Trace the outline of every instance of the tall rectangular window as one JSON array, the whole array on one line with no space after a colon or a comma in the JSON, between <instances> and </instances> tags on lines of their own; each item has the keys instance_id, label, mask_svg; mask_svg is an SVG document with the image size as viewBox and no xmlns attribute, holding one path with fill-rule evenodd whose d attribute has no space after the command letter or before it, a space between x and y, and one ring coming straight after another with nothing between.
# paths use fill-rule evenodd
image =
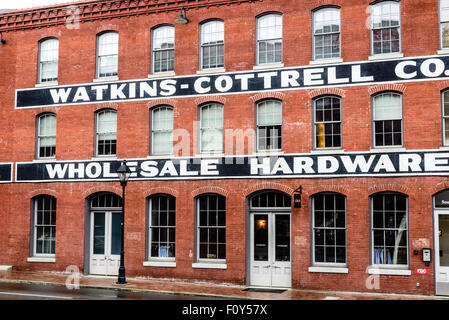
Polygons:
<instances>
[{"instance_id":1,"label":"tall rectangular window","mask_svg":"<svg viewBox=\"0 0 449 320\"><path fill-rule=\"evenodd\" d=\"M440 20L440 33L441 49L449 49L449 0L439 0L440 4L440 12L439 16Z\"/></svg>"},{"instance_id":2,"label":"tall rectangular window","mask_svg":"<svg viewBox=\"0 0 449 320\"><path fill-rule=\"evenodd\" d=\"M342 264L346 263L346 211L345 196L333 193L322 193L312 197L313 221L313 263L319 263Z\"/></svg>"},{"instance_id":3,"label":"tall rectangular window","mask_svg":"<svg viewBox=\"0 0 449 320\"><path fill-rule=\"evenodd\" d=\"M200 107L200 149L201 153L218 153L223 152L223 106L219 104L215 103L210 103Z\"/></svg>"},{"instance_id":4,"label":"tall rectangular window","mask_svg":"<svg viewBox=\"0 0 449 320\"><path fill-rule=\"evenodd\" d=\"M372 209L372 230L371 234L372 240L372 264L377 265L408 265L408 219L407 196L399 193L384 193L375 194L371 197Z\"/></svg>"},{"instance_id":5,"label":"tall rectangular window","mask_svg":"<svg viewBox=\"0 0 449 320\"><path fill-rule=\"evenodd\" d=\"M225 197L211 194L212 195L202 195L197 198L197 206L198 208L197 223L198 259L215 260L226 260L226 210Z\"/></svg>"},{"instance_id":6,"label":"tall rectangular window","mask_svg":"<svg viewBox=\"0 0 449 320\"><path fill-rule=\"evenodd\" d=\"M117 129L117 114L115 110L102 110L96 113L96 155L99 156L116 155Z\"/></svg>"},{"instance_id":7,"label":"tall rectangular window","mask_svg":"<svg viewBox=\"0 0 449 320\"><path fill-rule=\"evenodd\" d=\"M443 128L443 145L445 146L449 146L449 90L446 90L448 91L443 92L442 99L442 104L443 104L442 108Z\"/></svg>"},{"instance_id":8,"label":"tall rectangular window","mask_svg":"<svg viewBox=\"0 0 449 320\"><path fill-rule=\"evenodd\" d=\"M341 129L341 99L337 97L328 96L326 97L322 97L314 100L315 119L315 124L314 128L315 132L315 148L341 148L341 138L342 134Z\"/></svg>"},{"instance_id":9,"label":"tall rectangular window","mask_svg":"<svg viewBox=\"0 0 449 320\"><path fill-rule=\"evenodd\" d=\"M383 146L402 146L402 95L395 93L383 93L375 96L373 99L373 116L374 138L374 143L376 147Z\"/></svg>"},{"instance_id":10,"label":"tall rectangular window","mask_svg":"<svg viewBox=\"0 0 449 320\"><path fill-rule=\"evenodd\" d=\"M58 63L59 47L59 43L58 39L49 39L39 42L39 62L38 83L56 82L58 79Z\"/></svg>"},{"instance_id":11,"label":"tall rectangular window","mask_svg":"<svg viewBox=\"0 0 449 320\"><path fill-rule=\"evenodd\" d=\"M50 196L42 195L33 199L33 211L34 209L32 220L34 237L33 242L33 255L55 255L56 222L56 199Z\"/></svg>"},{"instance_id":12,"label":"tall rectangular window","mask_svg":"<svg viewBox=\"0 0 449 320\"><path fill-rule=\"evenodd\" d=\"M150 237L151 241L150 250L150 257L155 258L175 258L175 233L176 227L175 216L176 212L175 199L173 196L165 195L157 195L150 198Z\"/></svg>"},{"instance_id":13,"label":"tall rectangular window","mask_svg":"<svg viewBox=\"0 0 449 320\"><path fill-rule=\"evenodd\" d=\"M282 102L275 100L266 100L257 104L256 116L257 118L257 151L280 150L282 149Z\"/></svg>"},{"instance_id":14,"label":"tall rectangular window","mask_svg":"<svg viewBox=\"0 0 449 320\"><path fill-rule=\"evenodd\" d=\"M118 62L119 34L116 32L106 32L99 35L97 41L97 78L116 76L118 75Z\"/></svg>"},{"instance_id":15,"label":"tall rectangular window","mask_svg":"<svg viewBox=\"0 0 449 320\"><path fill-rule=\"evenodd\" d=\"M200 29L200 61L201 69L205 69L214 68L224 67L224 22L216 20L214 20L201 24Z\"/></svg>"},{"instance_id":16,"label":"tall rectangular window","mask_svg":"<svg viewBox=\"0 0 449 320\"><path fill-rule=\"evenodd\" d=\"M278 63L282 62L282 52L283 48L282 40L283 32L282 19L282 15L278 14L267 14L257 18L257 30L256 34L257 38L257 65L273 63Z\"/></svg>"},{"instance_id":17,"label":"tall rectangular window","mask_svg":"<svg viewBox=\"0 0 449 320\"><path fill-rule=\"evenodd\" d=\"M153 155L172 154L173 150L173 109L168 106L162 106L156 108L152 110L152 122L151 129L152 133L151 148L151 154Z\"/></svg>"},{"instance_id":18,"label":"tall rectangular window","mask_svg":"<svg viewBox=\"0 0 449 320\"><path fill-rule=\"evenodd\" d=\"M153 73L173 71L174 69L174 56L175 34L175 30L173 26L162 26L157 28L152 31L152 71Z\"/></svg>"},{"instance_id":19,"label":"tall rectangular window","mask_svg":"<svg viewBox=\"0 0 449 320\"><path fill-rule=\"evenodd\" d=\"M399 52L401 51L400 29L400 3L392 1L384 1L371 6L371 29L372 55L381 54Z\"/></svg>"},{"instance_id":20,"label":"tall rectangular window","mask_svg":"<svg viewBox=\"0 0 449 320\"><path fill-rule=\"evenodd\" d=\"M340 41L340 9L336 8L323 8L313 13L313 44L314 58L315 60L329 58L337 58L341 56Z\"/></svg>"},{"instance_id":21,"label":"tall rectangular window","mask_svg":"<svg viewBox=\"0 0 449 320\"><path fill-rule=\"evenodd\" d=\"M46 158L55 158L56 142L56 116L50 113L46 113L38 117L37 122L38 127L37 130L37 159Z\"/></svg>"}]
</instances>

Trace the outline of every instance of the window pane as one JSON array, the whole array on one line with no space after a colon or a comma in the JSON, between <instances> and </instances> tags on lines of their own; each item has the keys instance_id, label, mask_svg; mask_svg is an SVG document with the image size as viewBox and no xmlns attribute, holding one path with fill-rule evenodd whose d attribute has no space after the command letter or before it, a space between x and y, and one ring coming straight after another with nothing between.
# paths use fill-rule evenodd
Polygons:
<instances>
[{"instance_id":1,"label":"window pane","mask_svg":"<svg viewBox=\"0 0 449 320\"><path fill-rule=\"evenodd\" d=\"M384 93L386 94L381 94L374 97L374 120L383 120L402 119L402 109L401 96L397 94L391 93Z\"/></svg>"},{"instance_id":2,"label":"window pane","mask_svg":"<svg viewBox=\"0 0 449 320\"><path fill-rule=\"evenodd\" d=\"M198 224L197 231L200 251L199 256L200 258L209 259L225 259L226 230L225 217L225 198L217 195L206 195L198 198Z\"/></svg>"}]
</instances>

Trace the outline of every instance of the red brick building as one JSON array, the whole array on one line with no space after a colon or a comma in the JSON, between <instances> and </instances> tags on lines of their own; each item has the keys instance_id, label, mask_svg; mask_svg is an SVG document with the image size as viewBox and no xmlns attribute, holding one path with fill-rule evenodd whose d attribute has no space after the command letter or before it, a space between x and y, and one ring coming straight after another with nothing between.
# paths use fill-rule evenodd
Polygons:
<instances>
[{"instance_id":1,"label":"red brick building","mask_svg":"<svg viewBox=\"0 0 449 320\"><path fill-rule=\"evenodd\" d=\"M120 258L121 187L115 172L123 159L133 172L126 188L125 223L125 262L127 275L225 282L254 286L423 294L449 294L449 180L449 80L448 0L361 1L323 0L318 1L184 0L105 0L91 1L0 13L0 91L0 195L1 203L0 264L22 270L62 271L73 264L86 274L116 275ZM292 200L300 195L300 207Z\"/></svg>"}]
</instances>

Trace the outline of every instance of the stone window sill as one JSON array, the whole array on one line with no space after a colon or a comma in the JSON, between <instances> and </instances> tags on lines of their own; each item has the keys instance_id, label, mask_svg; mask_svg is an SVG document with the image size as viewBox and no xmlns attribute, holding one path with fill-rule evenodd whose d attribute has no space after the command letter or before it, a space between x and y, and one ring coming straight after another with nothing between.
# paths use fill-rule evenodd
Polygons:
<instances>
[{"instance_id":1,"label":"stone window sill","mask_svg":"<svg viewBox=\"0 0 449 320\"><path fill-rule=\"evenodd\" d=\"M55 263L56 261L55 257L42 257L34 256L36 257L31 257L27 258L27 262L42 263Z\"/></svg>"},{"instance_id":2,"label":"stone window sill","mask_svg":"<svg viewBox=\"0 0 449 320\"><path fill-rule=\"evenodd\" d=\"M147 261L143 262L143 266L148 267L169 267L173 268L176 267L176 261L164 261L150 260L152 261Z\"/></svg>"},{"instance_id":3,"label":"stone window sill","mask_svg":"<svg viewBox=\"0 0 449 320\"><path fill-rule=\"evenodd\" d=\"M226 263L217 263L213 262L209 263L205 262L197 262L192 264L192 268L207 269L227 269L227 267Z\"/></svg>"},{"instance_id":4,"label":"stone window sill","mask_svg":"<svg viewBox=\"0 0 449 320\"><path fill-rule=\"evenodd\" d=\"M399 52L395 53L391 53L379 54L372 55L368 57L368 60L385 60L392 59L403 58L404 56L404 54Z\"/></svg>"},{"instance_id":5,"label":"stone window sill","mask_svg":"<svg viewBox=\"0 0 449 320\"><path fill-rule=\"evenodd\" d=\"M384 269L372 267L369 267L367 271L368 274L379 275L397 275L410 276L411 274L411 270L401 269Z\"/></svg>"},{"instance_id":6,"label":"stone window sill","mask_svg":"<svg viewBox=\"0 0 449 320\"><path fill-rule=\"evenodd\" d=\"M309 267L308 272L315 273L349 273L348 268L335 266L334 267L330 266L325 267L323 266L311 266L313 267Z\"/></svg>"}]
</instances>

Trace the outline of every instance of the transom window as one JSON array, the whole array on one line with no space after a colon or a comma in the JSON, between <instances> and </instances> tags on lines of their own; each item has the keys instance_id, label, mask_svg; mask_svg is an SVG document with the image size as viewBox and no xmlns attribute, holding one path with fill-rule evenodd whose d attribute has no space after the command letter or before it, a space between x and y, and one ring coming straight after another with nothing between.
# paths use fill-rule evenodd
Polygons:
<instances>
[{"instance_id":1,"label":"transom window","mask_svg":"<svg viewBox=\"0 0 449 320\"><path fill-rule=\"evenodd\" d=\"M100 156L109 155L115 155L116 151L117 119L117 114L115 110L103 110L96 113L96 155Z\"/></svg>"},{"instance_id":2,"label":"transom window","mask_svg":"<svg viewBox=\"0 0 449 320\"><path fill-rule=\"evenodd\" d=\"M40 42L39 45L39 72L38 81L39 83L54 82L58 81L58 63L59 47L59 43L58 39L48 39Z\"/></svg>"},{"instance_id":3,"label":"transom window","mask_svg":"<svg viewBox=\"0 0 449 320\"><path fill-rule=\"evenodd\" d=\"M282 15L278 14L267 14L257 18L257 64L278 63L282 62L282 49L283 51L282 38L283 29L282 22Z\"/></svg>"},{"instance_id":4,"label":"transom window","mask_svg":"<svg viewBox=\"0 0 449 320\"><path fill-rule=\"evenodd\" d=\"M34 255L55 255L56 222L56 200L54 197L46 195L42 195L35 198L33 204L34 210L33 214L34 250Z\"/></svg>"},{"instance_id":5,"label":"transom window","mask_svg":"<svg viewBox=\"0 0 449 320\"><path fill-rule=\"evenodd\" d=\"M371 6L371 26L372 48L372 55L397 52L401 52L400 35L400 2L385 1Z\"/></svg>"},{"instance_id":6,"label":"transom window","mask_svg":"<svg viewBox=\"0 0 449 320\"><path fill-rule=\"evenodd\" d=\"M312 197L313 239L313 263L330 263L335 264L342 263L346 263L346 209L345 196L340 194L332 193L321 193Z\"/></svg>"},{"instance_id":7,"label":"transom window","mask_svg":"<svg viewBox=\"0 0 449 320\"><path fill-rule=\"evenodd\" d=\"M388 92L374 96L373 101L373 109L374 143L376 147L381 146L402 146L402 98L401 94Z\"/></svg>"},{"instance_id":8,"label":"transom window","mask_svg":"<svg viewBox=\"0 0 449 320\"><path fill-rule=\"evenodd\" d=\"M165 195L157 195L150 198L150 212L151 216L150 221L150 237L151 241L150 252L150 257L157 258L175 258L175 229L176 231L175 216L176 210L175 199L173 196Z\"/></svg>"},{"instance_id":9,"label":"transom window","mask_svg":"<svg viewBox=\"0 0 449 320\"><path fill-rule=\"evenodd\" d=\"M106 32L98 36L97 45L97 78L116 76L118 75L118 62L119 34L116 32Z\"/></svg>"},{"instance_id":10,"label":"transom window","mask_svg":"<svg viewBox=\"0 0 449 320\"><path fill-rule=\"evenodd\" d=\"M49 113L42 115L38 117L37 122L38 126L37 131L37 158L55 158L56 140L56 115Z\"/></svg>"},{"instance_id":11,"label":"transom window","mask_svg":"<svg viewBox=\"0 0 449 320\"><path fill-rule=\"evenodd\" d=\"M315 132L315 148L341 148L341 138L342 134L341 129L341 100L339 97L329 96L314 99L315 119L315 124L314 128Z\"/></svg>"},{"instance_id":12,"label":"transom window","mask_svg":"<svg viewBox=\"0 0 449 320\"><path fill-rule=\"evenodd\" d=\"M90 204L91 209L105 209L118 210L122 210L122 201L121 197L111 193L101 193L91 199Z\"/></svg>"},{"instance_id":13,"label":"transom window","mask_svg":"<svg viewBox=\"0 0 449 320\"><path fill-rule=\"evenodd\" d=\"M257 151L278 150L282 150L282 102L275 100L266 100L258 103L256 108L257 122Z\"/></svg>"},{"instance_id":14,"label":"transom window","mask_svg":"<svg viewBox=\"0 0 449 320\"><path fill-rule=\"evenodd\" d=\"M371 196L372 210L372 263L376 265L408 265L408 219L407 196L399 193L379 193Z\"/></svg>"},{"instance_id":15,"label":"transom window","mask_svg":"<svg viewBox=\"0 0 449 320\"><path fill-rule=\"evenodd\" d=\"M443 107L442 105L443 125L443 142L444 146L449 146L449 90L448 90L443 93L442 97L442 101Z\"/></svg>"},{"instance_id":16,"label":"transom window","mask_svg":"<svg viewBox=\"0 0 449 320\"><path fill-rule=\"evenodd\" d=\"M220 104L214 103L210 103L200 107L200 149L202 153L217 152L223 152L223 106Z\"/></svg>"},{"instance_id":17,"label":"transom window","mask_svg":"<svg viewBox=\"0 0 449 320\"><path fill-rule=\"evenodd\" d=\"M204 69L224 67L224 23L218 20L214 20L201 24L200 30L200 34L201 54L200 53L201 68Z\"/></svg>"},{"instance_id":18,"label":"transom window","mask_svg":"<svg viewBox=\"0 0 449 320\"><path fill-rule=\"evenodd\" d=\"M197 197L197 205L198 209L197 222L198 255L198 259L217 260L222 260L226 259L226 201L225 197L218 195L210 194Z\"/></svg>"},{"instance_id":19,"label":"transom window","mask_svg":"<svg viewBox=\"0 0 449 320\"><path fill-rule=\"evenodd\" d=\"M152 152L150 152L154 155L165 154L172 154L173 150L173 108L169 106L161 106L152 110L152 126L151 124L152 132L152 141L151 139Z\"/></svg>"},{"instance_id":20,"label":"transom window","mask_svg":"<svg viewBox=\"0 0 449 320\"><path fill-rule=\"evenodd\" d=\"M440 16L439 14L440 20L440 35L441 47L442 49L449 48L449 0L440 0Z\"/></svg>"},{"instance_id":21,"label":"transom window","mask_svg":"<svg viewBox=\"0 0 449 320\"><path fill-rule=\"evenodd\" d=\"M175 35L173 26L162 26L157 28L152 31L152 40L153 62L152 66L154 73L161 72L174 71L174 53Z\"/></svg>"},{"instance_id":22,"label":"transom window","mask_svg":"<svg viewBox=\"0 0 449 320\"><path fill-rule=\"evenodd\" d=\"M264 192L256 195L251 198L250 205L251 209L274 208L286 208L291 209L291 197L283 193L274 191L269 192Z\"/></svg>"},{"instance_id":23,"label":"transom window","mask_svg":"<svg viewBox=\"0 0 449 320\"><path fill-rule=\"evenodd\" d=\"M340 18L340 8L323 8L313 13L313 38L314 58L315 60L319 59L340 57Z\"/></svg>"}]
</instances>

